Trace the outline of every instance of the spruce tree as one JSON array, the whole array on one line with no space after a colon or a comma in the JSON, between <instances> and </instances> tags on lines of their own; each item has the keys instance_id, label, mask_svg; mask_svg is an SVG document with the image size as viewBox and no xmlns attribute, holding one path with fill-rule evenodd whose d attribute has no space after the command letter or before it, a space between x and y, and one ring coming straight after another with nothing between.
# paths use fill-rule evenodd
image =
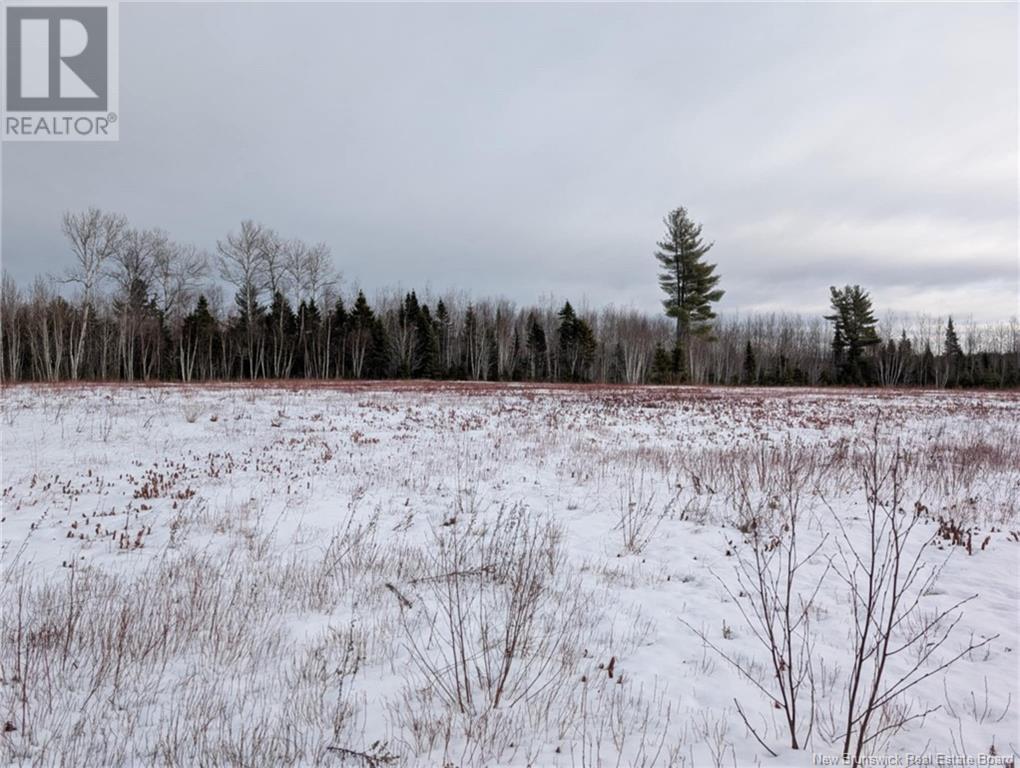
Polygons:
<instances>
[{"instance_id":1,"label":"spruce tree","mask_svg":"<svg viewBox=\"0 0 1020 768\"><path fill-rule=\"evenodd\" d=\"M450 341L450 329L451 321L445 303L440 299L437 303L435 317L435 325L437 340L437 365L439 375L444 378L450 376L449 363Z\"/></svg>"},{"instance_id":2,"label":"spruce tree","mask_svg":"<svg viewBox=\"0 0 1020 768\"><path fill-rule=\"evenodd\" d=\"M717 287L719 276L715 274L716 265L705 262L704 257L714 244L702 241L702 226L692 221L684 207L680 207L667 214L663 220L666 230L663 240L657 243L658 249L655 256L660 266L659 285L667 297L662 301L667 315L675 320L675 347L681 350L692 334L703 335L710 331L710 321L716 317L711 305L719 301L725 292Z\"/></svg>"},{"instance_id":3,"label":"spruce tree","mask_svg":"<svg viewBox=\"0 0 1020 768\"><path fill-rule=\"evenodd\" d=\"M194 311L184 318L182 328L181 351L183 370L187 372L186 378L190 378L193 368L197 363L199 376L203 378L212 377L214 368L213 358L214 346L217 340L217 323L209 308L208 302L204 294L199 296Z\"/></svg>"},{"instance_id":4,"label":"spruce tree","mask_svg":"<svg viewBox=\"0 0 1020 768\"><path fill-rule=\"evenodd\" d=\"M621 341L617 341L613 348L613 351L610 360L608 380L615 383L632 383L627 381L627 372L625 352Z\"/></svg>"},{"instance_id":5,"label":"spruce tree","mask_svg":"<svg viewBox=\"0 0 1020 768\"><path fill-rule=\"evenodd\" d=\"M188 337L203 340L214 334L216 322L210 311L207 299L204 294L198 297L194 311L184 318L184 328Z\"/></svg>"},{"instance_id":6,"label":"spruce tree","mask_svg":"<svg viewBox=\"0 0 1020 768\"><path fill-rule=\"evenodd\" d=\"M356 320L359 326L366 324L369 320L374 319L374 313L367 301L363 291L359 290L355 302L351 315L352 319Z\"/></svg>"},{"instance_id":7,"label":"spruce tree","mask_svg":"<svg viewBox=\"0 0 1020 768\"><path fill-rule=\"evenodd\" d=\"M954 327L952 317L949 317L945 331L944 348L944 353L947 365L947 383L956 384L960 383L960 369L964 354Z\"/></svg>"},{"instance_id":8,"label":"spruce tree","mask_svg":"<svg viewBox=\"0 0 1020 768\"><path fill-rule=\"evenodd\" d=\"M953 321L951 315L948 320L945 332L945 354L952 359L957 359L962 358L963 354L962 348L959 342L958 336L955 330Z\"/></svg>"},{"instance_id":9,"label":"spruce tree","mask_svg":"<svg viewBox=\"0 0 1020 768\"><path fill-rule=\"evenodd\" d=\"M378 362L378 354L375 349L378 333L376 329L377 320L363 292L359 290L348 321L350 329L349 335L350 343L351 371L355 378L368 378L377 374L373 369Z\"/></svg>"},{"instance_id":10,"label":"spruce tree","mask_svg":"<svg viewBox=\"0 0 1020 768\"><path fill-rule=\"evenodd\" d=\"M530 380L538 380L546 377L547 344L545 330L533 311L528 315L527 326L526 351L527 352Z\"/></svg>"},{"instance_id":11,"label":"spruce tree","mask_svg":"<svg viewBox=\"0 0 1020 768\"><path fill-rule=\"evenodd\" d=\"M319 371L319 357L317 353L318 346L317 342L322 321L321 314L313 297L307 301L301 300L297 317L298 333L301 339L301 345L299 350L301 354L301 362L300 371L306 377L316 376L320 377L325 374Z\"/></svg>"},{"instance_id":12,"label":"spruce tree","mask_svg":"<svg viewBox=\"0 0 1020 768\"><path fill-rule=\"evenodd\" d=\"M514 363L511 370L511 380L516 381L520 381L523 377L523 346L520 331L520 327L515 324L512 350L512 359Z\"/></svg>"},{"instance_id":13,"label":"spruce tree","mask_svg":"<svg viewBox=\"0 0 1020 768\"><path fill-rule=\"evenodd\" d=\"M391 375L390 354L390 341L382 318L377 316L371 326L371 346L368 360L370 377L379 379L386 378Z\"/></svg>"},{"instance_id":14,"label":"spruce tree","mask_svg":"<svg viewBox=\"0 0 1020 768\"><path fill-rule=\"evenodd\" d=\"M297 333L297 320L289 302L281 292L277 291L273 295L269 310L264 319L267 337L270 341L270 373L275 378L284 378L290 375L295 355L295 337Z\"/></svg>"},{"instance_id":15,"label":"spruce tree","mask_svg":"<svg viewBox=\"0 0 1020 768\"><path fill-rule=\"evenodd\" d=\"M903 330L897 348L898 354L903 366L903 383L908 384L913 383L915 363L912 343L908 338L905 330Z\"/></svg>"},{"instance_id":16,"label":"spruce tree","mask_svg":"<svg viewBox=\"0 0 1020 768\"><path fill-rule=\"evenodd\" d=\"M583 319L578 317L568 300L558 315L560 321L558 334L561 371L569 381L579 381L586 378L587 371L594 358L597 344L590 325Z\"/></svg>"},{"instance_id":17,"label":"spruce tree","mask_svg":"<svg viewBox=\"0 0 1020 768\"><path fill-rule=\"evenodd\" d=\"M935 382L935 359L929 342L926 342L925 349L922 355L921 359L919 377L919 383L923 386L929 386Z\"/></svg>"},{"instance_id":18,"label":"spruce tree","mask_svg":"<svg viewBox=\"0 0 1020 768\"><path fill-rule=\"evenodd\" d=\"M757 363L756 358L752 344L749 339L746 343L743 365L744 381L745 384L755 384L757 377Z\"/></svg>"},{"instance_id":19,"label":"spruce tree","mask_svg":"<svg viewBox=\"0 0 1020 768\"><path fill-rule=\"evenodd\" d=\"M328 330L329 352L331 359L331 367L337 376L342 378L346 376L347 371L346 364L347 340L350 318L342 298L338 296L333 309L328 318ZM329 376L329 370L325 374Z\"/></svg>"},{"instance_id":20,"label":"spruce tree","mask_svg":"<svg viewBox=\"0 0 1020 768\"><path fill-rule=\"evenodd\" d=\"M415 320L415 325L419 348L417 364L415 375L419 377L436 378L440 372L439 345L437 328L427 304L422 304Z\"/></svg>"},{"instance_id":21,"label":"spruce tree","mask_svg":"<svg viewBox=\"0 0 1020 768\"><path fill-rule=\"evenodd\" d=\"M654 384L666 384L671 382L672 378L672 367L671 356L665 349L661 343L657 343L653 355L650 376L650 382Z\"/></svg>"},{"instance_id":22,"label":"spruce tree","mask_svg":"<svg viewBox=\"0 0 1020 768\"><path fill-rule=\"evenodd\" d=\"M260 368L260 337L259 330L263 325L266 310L257 299L257 291L246 285L234 295L237 313L232 331L239 341L238 348L242 375L246 375L255 380Z\"/></svg>"}]
</instances>

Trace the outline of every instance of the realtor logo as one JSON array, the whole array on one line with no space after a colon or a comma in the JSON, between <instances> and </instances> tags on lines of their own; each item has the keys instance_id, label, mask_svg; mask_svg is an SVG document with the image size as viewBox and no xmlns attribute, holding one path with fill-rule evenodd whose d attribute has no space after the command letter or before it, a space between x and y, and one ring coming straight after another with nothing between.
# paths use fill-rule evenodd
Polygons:
<instances>
[{"instance_id":1,"label":"realtor logo","mask_svg":"<svg viewBox=\"0 0 1020 768\"><path fill-rule=\"evenodd\" d=\"M116 2L94 2L77 5L19 2L11 1L4 10L3 19L6 62L4 92L3 139L8 140L109 140L117 138L117 59L116 52L117 12Z\"/></svg>"},{"instance_id":2,"label":"realtor logo","mask_svg":"<svg viewBox=\"0 0 1020 768\"><path fill-rule=\"evenodd\" d=\"M7 110L30 110L49 111L70 110L87 111L106 110L107 104L107 8L15 8L7 8L7 48L9 55L7 74Z\"/></svg>"}]
</instances>

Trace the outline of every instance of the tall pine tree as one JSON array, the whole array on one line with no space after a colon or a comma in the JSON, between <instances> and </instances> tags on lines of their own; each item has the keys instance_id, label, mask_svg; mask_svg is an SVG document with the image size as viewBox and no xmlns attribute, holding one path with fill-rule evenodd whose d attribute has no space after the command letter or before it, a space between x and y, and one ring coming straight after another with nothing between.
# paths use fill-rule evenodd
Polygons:
<instances>
[{"instance_id":1,"label":"tall pine tree","mask_svg":"<svg viewBox=\"0 0 1020 768\"><path fill-rule=\"evenodd\" d=\"M862 355L866 349L880 343L876 328L877 321L874 316L870 296L858 285L848 285L841 289L830 287L831 303L834 313L824 317L834 323L834 335L832 344L834 363L836 367L838 380L844 383L865 384L868 379L868 372Z\"/></svg>"},{"instance_id":2,"label":"tall pine tree","mask_svg":"<svg viewBox=\"0 0 1020 768\"><path fill-rule=\"evenodd\" d=\"M702 240L702 226L692 221L684 207L672 211L664 217L666 232L662 241L658 242L655 256L660 266L659 285L667 297L662 301L667 315L675 320L675 344L674 357L679 362L682 358L682 350L692 335L705 335L711 330L710 321L716 317L711 305L720 300L725 292L716 287L720 278L715 273L716 265L706 262L704 258L713 245Z\"/></svg>"}]
</instances>

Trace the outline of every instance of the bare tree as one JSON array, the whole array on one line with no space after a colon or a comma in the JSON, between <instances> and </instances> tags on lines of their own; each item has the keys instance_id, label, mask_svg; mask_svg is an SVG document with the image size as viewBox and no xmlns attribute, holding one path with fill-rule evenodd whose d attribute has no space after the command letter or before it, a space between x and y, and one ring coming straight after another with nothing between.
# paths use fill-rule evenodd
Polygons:
<instances>
[{"instance_id":1,"label":"bare tree","mask_svg":"<svg viewBox=\"0 0 1020 768\"><path fill-rule=\"evenodd\" d=\"M400 375L407 378L411 377L420 360L421 348L415 323L413 318L409 317L405 311L402 309L395 312L386 313L390 319L388 331L396 369Z\"/></svg>"},{"instance_id":2,"label":"bare tree","mask_svg":"<svg viewBox=\"0 0 1020 768\"><path fill-rule=\"evenodd\" d=\"M32 286L28 311L29 327L28 338L32 364L32 376L38 380L55 381L60 377L64 343L63 320L65 314L58 300L54 302L49 287L43 278L37 277Z\"/></svg>"},{"instance_id":3,"label":"bare tree","mask_svg":"<svg viewBox=\"0 0 1020 768\"><path fill-rule=\"evenodd\" d=\"M332 313L328 311L335 298L339 277L334 267L329 247L324 243L320 242L308 248L304 261L304 278L303 289L310 300L316 300L327 318L322 326L312 338L312 348L305 350L307 376L309 369L308 360L312 362L312 368L317 375L325 377L329 375L332 337L335 332L342 333L342 329L333 329L332 324ZM307 340L311 332L303 326L305 319L302 315L301 337ZM342 350L340 356L342 362L343 355Z\"/></svg>"},{"instance_id":4,"label":"bare tree","mask_svg":"<svg viewBox=\"0 0 1020 768\"><path fill-rule=\"evenodd\" d=\"M508 300L501 298L496 302L494 328L493 333L495 345L496 369L497 378L501 380L508 380L512 378L515 370L520 352L520 338L519 327L516 321L516 309L514 304Z\"/></svg>"},{"instance_id":5,"label":"bare tree","mask_svg":"<svg viewBox=\"0 0 1020 768\"><path fill-rule=\"evenodd\" d=\"M944 609L926 613L921 610L920 598L931 591L941 571L941 566L927 566L923 560L925 538L918 528L923 508L919 500L912 513L902 510L906 484L912 469L910 456L897 445L888 454L880 450L878 420L860 462L859 472L867 501L865 516L868 536L864 547L849 535L839 515L833 515L845 545L837 549L838 557L835 570L848 587L851 604L851 654L844 727L840 737L843 755L858 765L874 741L939 708L913 713L895 705L911 688L997 638L998 634L976 643L972 641L958 653L945 654L947 640L963 616L959 609L978 595L965 598ZM893 659L909 656L909 661L893 670Z\"/></svg>"},{"instance_id":6,"label":"bare tree","mask_svg":"<svg viewBox=\"0 0 1020 768\"><path fill-rule=\"evenodd\" d=\"M622 312L607 312L603 325L610 332L613 346L619 346L622 354L622 369L619 374L623 382L629 384L638 384L646 380L648 368L657 342L668 336L669 330L666 323L659 318L649 318L633 310Z\"/></svg>"},{"instance_id":7,"label":"bare tree","mask_svg":"<svg viewBox=\"0 0 1020 768\"><path fill-rule=\"evenodd\" d=\"M166 233L159 230L142 230L130 229L125 231L121 246L111 258L108 273L113 279L117 288L117 294L113 305L117 328L117 341L123 376L130 381L136 377L136 361L142 372L147 374L153 363L153 351L162 344L162 335L152 316L151 291L157 251L166 250L169 238ZM105 353L100 356L105 360Z\"/></svg>"},{"instance_id":8,"label":"bare tree","mask_svg":"<svg viewBox=\"0 0 1020 768\"><path fill-rule=\"evenodd\" d=\"M812 661L813 639L810 625L811 611L829 568L825 567L808 579L803 572L826 543L826 536L804 550L799 539L802 498L810 484L815 468L814 454L787 441L781 448L762 447L759 477L773 486L765 499L756 502L747 470L739 471L736 497L741 513L741 527L751 547L750 558L739 551L737 558L736 590L720 578L722 586L737 607L756 639L766 651L768 674L764 682L748 671L748 667L710 641L704 633L688 625L714 650L768 698L773 708L782 711L786 723L791 749L801 749L811 737L815 720L815 691ZM776 754L751 725L740 704L735 700L738 712L753 735L772 755ZM774 474L774 479L766 475L765 469Z\"/></svg>"},{"instance_id":9,"label":"bare tree","mask_svg":"<svg viewBox=\"0 0 1020 768\"><path fill-rule=\"evenodd\" d=\"M236 289L238 306L243 314L242 321L245 344L242 361L247 360L249 377L254 380L261 365L261 359L256 349L258 331L255 320L258 314L260 295L271 284L266 273L266 255L268 247L275 236L263 226L251 220L244 220L239 233L228 233L225 240L217 241L217 249L219 256L220 276Z\"/></svg>"},{"instance_id":10,"label":"bare tree","mask_svg":"<svg viewBox=\"0 0 1020 768\"><path fill-rule=\"evenodd\" d=\"M297 246L302 252L305 248L299 240L287 241L281 238L273 229L263 227L261 233L260 241L261 247L259 257L261 261L265 280L265 286L269 293L271 298L277 294L287 295L292 286L289 265L288 252Z\"/></svg>"},{"instance_id":11,"label":"bare tree","mask_svg":"<svg viewBox=\"0 0 1020 768\"><path fill-rule=\"evenodd\" d=\"M208 275L209 255L193 245L176 243L167 241L164 247L159 248L154 254L153 280L162 313L174 324L180 321L194 299L202 280Z\"/></svg>"},{"instance_id":12,"label":"bare tree","mask_svg":"<svg viewBox=\"0 0 1020 768\"><path fill-rule=\"evenodd\" d=\"M468 305L465 316L463 331L463 343L466 354L467 369L471 378L475 380L486 380L490 364L489 353L490 347L489 343L491 323L491 309L487 302L476 305Z\"/></svg>"},{"instance_id":13,"label":"bare tree","mask_svg":"<svg viewBox=\"0 0 1020 768\"><path fill-rule=\"evenodd\" d=\"M90 314L103 274L104 268L110 259L116 255L122 246L127 228L127 220L123 215L105 212L93 207L81 213L65 212L62 221L62 232L69 241L76 263L68 272L64 282L81 285L83 305L78 338L71 348L71 378L79 379L89 327Z\"/></svg>"},{"instance_id":14,"label":"bare tree","mask_svg":"<svg viewBox=\"0 0 1020 768\"><path fill-rule=\"evenodd\" d=\"M402 602L401 618L412 663L440 698L456 711L473 714L530 701L564 684L558 665L572 631L570 614L577 606L557 604L555 586L562 560L559 529L520 508L502 509L492 522L483 527L474 520L437 530L429 561L430 574L415 581L424 587L420 596L428 631L424 633L412 623L414 614L408 610L409 601Z\"/></svg>"},{"instance_id":15,"label":"bare tree","mask_svg":"<svg viewBox=\"0 0 1020 768\"><path fill-rule=\"evenodd\" d=\"M184 319L195 299L202 281L208 273L209 257L207 253L190 244L181 244L165 239L154 252L152 278L155 296L160 311L171 332L171 336L176 339L178 359L181 365L181 375L185 380L190 379L190 371L194 363L194 346L191 355L192 366L184 366L187 359L183 329Z\"/></svg>"},{"instance_id":16,"label":"bare tree","mask_svg":"<svg viewBox=\"0 0 1020 768\"><path fill-rule=\"evenodd\" d=\"M22 320L23 312L20 291L11 275L4 270L0 287L0 382L18 381L21 375L22 351Z\"/></svg>"},{"instance_id":17,"label":"bare tree","mask_svg":"<svg viewBox=\"0 0 1020 768\"><path fill-rule=\"evenodd\" d=\"M130 291L134 282L139 281L145 284L147 289L151 288L157 252L167 249L170 241L167 233L159 229L142 230L128 229L124 234L121 247L112 257L108 272L121 292L126 293Z\"/></svg>"},{"instance_id":18,"label":"bare tree","mask_svg":"<svg viewBox=\"0 0 1020 768\"><path fill-rule=\"evenodd\" d=\"M324 301L327 296L335 291L340 280L333 263L332 256L329 248L325 243L319 242L307 249L304 260L304 273L305 277L304 288L306 295L317 300Z\"/></svg>"}]
</instances>

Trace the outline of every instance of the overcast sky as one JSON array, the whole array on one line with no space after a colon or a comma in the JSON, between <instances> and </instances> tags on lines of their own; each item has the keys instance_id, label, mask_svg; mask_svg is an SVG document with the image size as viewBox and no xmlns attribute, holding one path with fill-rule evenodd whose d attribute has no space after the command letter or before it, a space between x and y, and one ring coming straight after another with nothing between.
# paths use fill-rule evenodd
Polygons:
<instances>
[{"instance_id":1,"label":"overcast sky","mask_svg":"<svg viewBox=\"0 0 1020 768\"><path fill-rule=\"evenodd\" d=\"M162 226L176 238L209 249L244 218L258 219L286 235L329 244L347 286L455 289L532 303L544 295L659 310L653 251L665 211L683 204L703 225L726 292L722 309L821 311L831 284L859 283L871 290L879 309L970 315L980 321L1005 319L1018 313L1017 200L1017 4L534 5L161 5L121 4L119 143L6 143L3 148L3 267L23 282L38 272L60 273L70 260L58 229L61 211L93 205L125 213L135 226Z\"/></svg>"}]
</instances>

